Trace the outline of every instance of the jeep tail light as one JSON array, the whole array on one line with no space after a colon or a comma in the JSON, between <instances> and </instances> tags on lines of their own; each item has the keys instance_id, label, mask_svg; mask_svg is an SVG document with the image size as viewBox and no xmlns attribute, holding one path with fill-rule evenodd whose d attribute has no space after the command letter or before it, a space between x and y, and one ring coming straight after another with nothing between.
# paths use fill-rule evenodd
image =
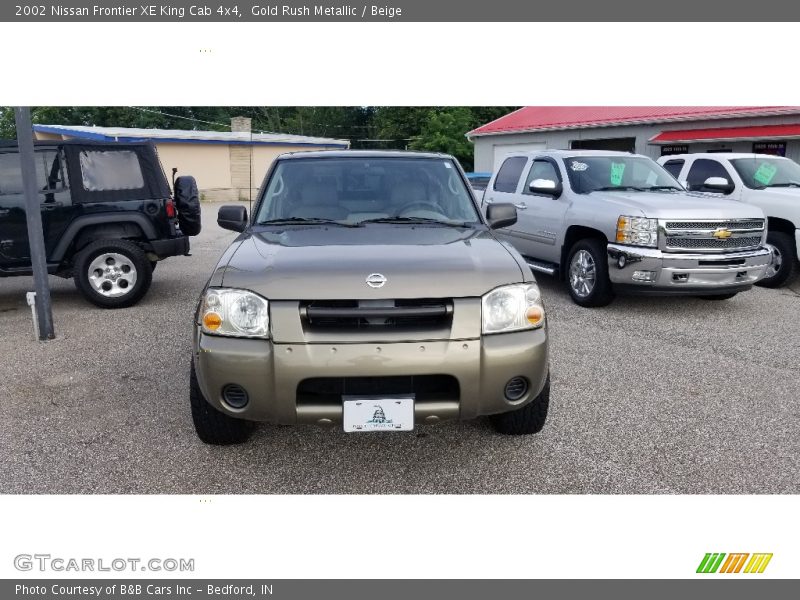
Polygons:
<instances>
[{"instance_id":1,"label":"jeep tail light","mask_svg":"<svg viewBox=\"0 0 800 600\"><path fill-rule=\"evenodd\" d=\"M175 218L176 216L176 208L174 203L172 199L170 199L166 201L166 213L169 219L170 218Z\"/></svg>"}]
</instances>

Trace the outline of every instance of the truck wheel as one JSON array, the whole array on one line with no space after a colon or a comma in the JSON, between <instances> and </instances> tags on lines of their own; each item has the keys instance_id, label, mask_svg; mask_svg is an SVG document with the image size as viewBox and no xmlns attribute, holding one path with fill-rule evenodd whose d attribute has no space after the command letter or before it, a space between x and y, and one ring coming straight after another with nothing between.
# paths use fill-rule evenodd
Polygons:
<instances>
[{"instance_id":1,"label":"truck wheel","mask_svg":"<svg viewBox=\"0 0 800 600\"><path fill-rule=\"evenodd\" d=\"M774 258L773 262L767 269L766 276L755 285L771 288L775 288L783 286L793 275L796 268L795 251L795 244L789 235L785 233L776 231L767 234L767 243L773 247L773 254Z\"/></svg>"},{"instance_id":2,"label":"truck wheel","mask_svg":"<svg viewBox=\"0 0 800 600\"><path fill-rule=\"evenodd\" d=\"M226 445L243 443L248 439L252 429L252 424L248 421L231 417L219 411L209 404L203 395L197 380L194 364L192 360L190 375L190 401L192 418L196 432L201 441L207 444L220 445Z\"/></svg>"},{"instance_id":3,"label":"truck wheel","mask_svg":"<svg viewBox=\"0 0 800 600\"><path fill-rule=\"evenodd\" d=\"M571 249L568 256L566 277L568 290L573 301L580 306L589 307L599 307L608 305L614 297L608 273L608 267L605 242L598 239L589 238L576 242Z\"/></svg>"},{"instance_id":4,"label":"truck wheel","mask_svg":"<svg viewBox=\"0 0 800 600\"><path fill-rule=\"evenodd\" d=\"M508 412L489 416L495 429L500 433L508 435L521 435L538 433L544 426L548 413L550 389L550 378L548 374L544 387L538 396L521 408Z\"/></svg>"},{"instance_id":5,"label":"truck wheel","mask_svg":"<svg viewBox=\"0 0 800 600\"><path fill-rule=\"evenodd\" d=\"M74 269L74 280L77 288L87 300L98 306L105 308L119 308L131 306L140 300L149 289L152 279L152 270L150 263L142 249L131 241L110 239L92 242L76 255Z\"/></svg>"}]
</instances>

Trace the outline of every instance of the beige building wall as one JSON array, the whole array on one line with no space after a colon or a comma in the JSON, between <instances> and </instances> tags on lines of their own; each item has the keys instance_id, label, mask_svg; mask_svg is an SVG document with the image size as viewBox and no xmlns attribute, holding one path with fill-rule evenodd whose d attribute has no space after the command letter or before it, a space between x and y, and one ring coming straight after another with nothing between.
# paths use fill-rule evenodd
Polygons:
<instances>
[{"instance_id":1,"label":"beige building wall","mask_svg":"<svg viewBox=\"0 0 800 600\"><path fill-rule=\"evenodd\" d=\"M203 200L229 200L236 199L232 193L231 168L228 144L168 143L155 142L161 163L167 176L171 180L173 166L178 168L178 175L192 175L197 181Z\"/></svg>"}]
</instances>

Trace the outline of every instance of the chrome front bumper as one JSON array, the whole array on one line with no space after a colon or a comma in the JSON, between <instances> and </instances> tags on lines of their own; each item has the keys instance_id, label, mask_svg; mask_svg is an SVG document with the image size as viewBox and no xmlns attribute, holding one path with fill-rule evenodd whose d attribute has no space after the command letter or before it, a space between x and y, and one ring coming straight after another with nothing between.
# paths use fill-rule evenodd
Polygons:
<instances>
[{"instance_id":1,"label":"chrome front bumper","mask_svg":"<svg viewBox=\"0 0 800 600\"><path fill-rule=\"evenodd\" d=\"M658 249L609 244L607 248L610 281L616 286L631 287L634 291L676 294L712 293L716 291L726 293L740 289L747 289L763 277L772 260L772 252L764 246L754 250L726 253L668 253ZM643 280L646 275L651 280Z\"/></svg>"}]
</instances>

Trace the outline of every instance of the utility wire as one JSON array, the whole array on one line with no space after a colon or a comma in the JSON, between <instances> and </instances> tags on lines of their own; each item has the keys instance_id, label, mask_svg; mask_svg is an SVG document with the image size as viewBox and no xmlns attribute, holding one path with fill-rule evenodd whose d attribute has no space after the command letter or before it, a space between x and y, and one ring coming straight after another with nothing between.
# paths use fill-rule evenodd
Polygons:
<instances>
[{"instance_id":1,"label":"utility wire","mask_svg":"<svg viewBox=\"0 0 800 600\"><path fill-rule=\"evenodd\" d=\"M230 129L232 125L198 119L193 117L189 117L167 113L157 110L144 108L142 107L130 106L129 108L149 113L157 114L168 117L187 120L199 123L214 125L228 129Z\"/></svg>"}]
</instances>

